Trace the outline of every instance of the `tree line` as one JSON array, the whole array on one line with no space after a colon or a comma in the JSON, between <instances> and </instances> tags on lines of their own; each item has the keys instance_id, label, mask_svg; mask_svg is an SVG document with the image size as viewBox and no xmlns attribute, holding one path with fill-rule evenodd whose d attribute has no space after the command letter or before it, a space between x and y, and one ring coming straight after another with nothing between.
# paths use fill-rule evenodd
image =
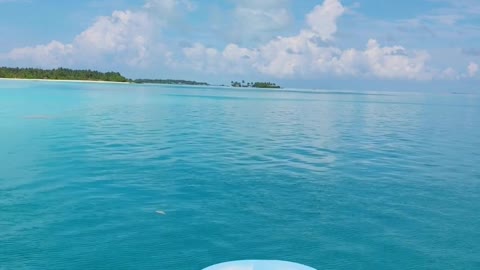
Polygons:
<instances>
[{"instance_id":1,"label":"tree line","mask_svg":"<svg viewBox=\"0 0 480 270\"><path fill-rule=\"evenodd\" d=\"M241 82L233 81L231 81L231 85L232 87L255 88L272 88L277 89L281 88L281 87L271 82L245 82L243 79Z\"/></svg>"},{"instance_id":2,"label":"tree line","mask_svg":"<svg viewBox=\"0 0 480 270\"><path fill-rule=\"evenodd\" d=\"M40 79L63 80L76 80L99 81L124 82L128 82L129 80L117 72L102 72L90 70L77 70L64 68L52 69L47 69L47 70L35 68L16 68L0 67L0 78L32 79Z\"/></svg>"},{"instance_id":3,"label":"tree line","mask_svg":"<svg viewBox=\"0 0 480 270\"><path fill-rule=\"evenodd\" d=\"M49 69L29 68L20 68L0 67L0 78L25 79L39 79L62 80L100 81L121 82L139 83L140 84L145 83L166 84L189 85L209 85L208 83L185 80L159 79L142 79L132 80L125 77L117 72L102 72L91 70L80 70L64 68ZM235 87L268 88L281 88L281 87L271 82L246 82L243 80L240 82L232 81L230 86Z\"/></svg>"},{"instance_id":4,"label":"tree line","mask_svg":"<svg viewBox=\"0 0 480 270\"><path fill-rule=\"evenodd\" d=\"M141 84L145 83L160 84L168 84L187 85L199 85L208 86L209 84L205 82L201 82L186 80L182 80L164 79L137 79L132 81L132 82Z\"/></svg>"}]
</instances>

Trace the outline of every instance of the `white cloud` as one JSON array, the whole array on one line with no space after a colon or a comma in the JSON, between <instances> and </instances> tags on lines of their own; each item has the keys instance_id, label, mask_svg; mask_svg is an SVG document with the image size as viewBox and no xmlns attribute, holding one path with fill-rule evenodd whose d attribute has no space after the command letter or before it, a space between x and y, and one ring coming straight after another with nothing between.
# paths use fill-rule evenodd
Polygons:
<instances>
[{"instance_id":1,"label":"white cloud","mask_svg":"<svg viewBox=\"0 0 480 270\"><path fill-rule=\"evenodd\" d=\"M184 48L183 53L189 60L190 67L189 68L208 73L214 73L219 70L217 68L218 61L221 57L219 52L215 49L205 47L203 44L197 43L192 46L193 47Z\"/></svg>"},{"instance_id":2,"label":"white cloud","mask_svg":"<svg viewBox=\"0 0 480 270\"><path fill-rule=\"evenodd\" d=\"M307 15L307 22L310 27L315 33L319 35L322 40L330 40L337 31L337 19L345 12L345 8L343 7L339 0L325 0L323 4L316 6L312 12Z\"/></svg>"},{"instance_id":3,"label":"white cloud","mask_svg":"<svg viewBox=\"0 0 480 270\"><path fill-rule=\"evenodd\" d=\"M333 48L319 46L315 40L316 36L309 31L303 31L299 34L291 37L280 37L269 42L259 48L259 57L253 66L260 72L271 76L280 77L291 77L297 75L304 76L313 75L313 73L325 71L329 70L331 66L321 64L328 64L335 54L339 54L340 50Z\"/></svg>"},{"instance_id":4,"label":"white cloud","mask_svg":"<svg viewBox=\"0 0 480 270\"><path fill-rule=\"evenodd\" d=\"M460 77L457 71L451 67L450 67L446 69L440 74L441 78L446 79L459 79Z\"/></svg>"},{"instance_id":5,"label":"white cloud","mask_svg":"<svg viewBox=\"0 0 480 270\"><path fill-rule=\"evenodd\" d=\"M366 62L370 73L377 77L389 79L409 79L420 80L431 79L432 76L426 68L426 64L430 57L427 52L411 52L400 46L386 47L381 47L379 43L375 40L372 39L368 41L366 50L360 53L360 59Z\"/></svg>"},{"instance_id":6,"label":"white cloud","mask_svg":"<svg viewBox=\"0 0 480 270\"><path fill-rule=\"evenodd\" d=\"M386 79L430 80L433 76L426 66L430 56L425 52L410 51L400 46L383 47L374 39L369 40L365 50L349 49L345 50L332 46L325 45L322 41L332 40L337 28L336 23L339 17L344 13L345 9L338 0L327 0L321 5L316 6L312 12L307 15L308 28L301 30L299 34L288 37L278 37L256 48L242 48L235 44L230 44L222 51L204 46L200 44L184 49L183 54L185 59L181 66L188 67L193 66L196 70L209 73L228 72L234 74L254 71L266 75L281 78L301 77L306 78L316 78L327 75L371 77Z\"/></svg>"},{"instance_id":7,"label":"white cloud","mask_svg":"<svg viewBox=\"0 0 480 270\"><path fill-rule=\"evenodd\" d=\"M473 62L470 62L467 67L465 72L459 72L451 67L447 68L437 76L435 77L439 79L454 80L459 80L468 78L472 78L476 76L478 74L480 67L479 65Z\"/></svg>"},{"instance_id":8,"label":"white cloud","mask_svg":"<svg viewBox=\"0 0 480 270\"><path fill-rule=\"evenodd\" d=\"M75 55L80 56L84 59L94 58L103 57L113 55L120 57L122 61L132 65L141 65L146 59L153 29L153 25L148 15L144 12L134 12L128 11L114 11L111 16L98 18L94 24L75 38L72 45L75 49Z\"/></svg>"},{"instance_id":9,"label":"white cloud","mask_svg":"<svg viewBox=\"0 0 480 270\"><path fill-rule=\"evenodd\" d=\"M187 0L147 0L142 9L135 11L128 10L122 11L115 11L109 16L100 17L87 29L75 37L71 43L62 43L54 40L48 44L15 49L7 54L7 58L18 63L26 63L37 66L46 67L52 67L76 65L85 65L89 66L105 62L112 64L125 64L133 66L143 66L149 61L151 51L157 52L158 48L163 48L162 44L154 43L154 38L158 31L166 26L169 20L178 15L177 8L184 8L191 11L195 7Z\"/></svg>"},{"instance_id":10,"label":"white cloud","mask_svg":"<svg viewBox=\"0 0 480 270\"><path fill-rule=\"evenodd\" d=\"M40 66L57 66L65 64L65 62L69 62L73 52L73 46L70 44L64 44L57 41L53 41L48 44L44 45L40 45L32 47L16 48L6 55L6 58L19 62L27 62L33 63Z\"/></svg>"},{"instance_id":11,"label":"white cloud","mask_svg":"<svg viewBox=\"0 0 480 270\"><path fill-rule=\"evenodd\" d=\"M329 76L416 80L430 80L434 78L455 79L477 76L479 66L472 62L468 67L467 73L460 74L451 67L443 70L435 70L429 66L430 54L425 51L410 50L402 46L394 45L385 46L375 39L369 39L364 48L345 48L335 45L338 20L348 12L339 0L327 0L316 6L305 17L305 27L299 30L297 34L272 37L271 34L290 25L291 16L288 10L289 0L236 0L232 19L235 23L230 32L253 38L260 36L267 39L255 46L241 46L239 42L227 44L223 49L213 48L198 42L192 41L192 45L176 50L159 40L160 33L183 15L196 9L196 5L187 0L147 0L144 5L137 10L114 11L111 15L97 18L94 23L68 43L53 41L47 44L15 49L0 58L27 65L46 67L70 66L75 67L98 67L104 65L116 69L127 65L133 68L151 66L155 64L175 70L194 71L205 74L260 74L271 77L284 78L301 78L316 79Z\"/></svg>"},{"instance_id":12,"label":"white cloud","mask_svg":"<svg viewBox=\"0 0 480 270\"><path fill-rule=\"evenodd\" d=\"M468 66L467 68L468 72L468 76L471 77L475 77L479 70L479 68L478 64L471 62Z\"/></svg>"}]
</instances>

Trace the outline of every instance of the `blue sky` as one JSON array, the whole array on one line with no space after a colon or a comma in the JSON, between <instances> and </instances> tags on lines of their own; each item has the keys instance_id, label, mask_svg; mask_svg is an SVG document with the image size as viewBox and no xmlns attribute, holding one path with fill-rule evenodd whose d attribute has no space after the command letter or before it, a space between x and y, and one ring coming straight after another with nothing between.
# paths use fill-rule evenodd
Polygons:
<instances>
[{"instance_id":1,"label":"blue sky","mask_svg":"<svg viewBox=\"0 0 480 270\"><path fill-rule=\"evenodd\" d=\"M64 67L119 71L130 77L195 79L215 83L226 83L235 79L276 81L291 87L352 87L360 85L383 87L395 86L425 88L445 87L474 88L480 78L480 3L476 0L412 0L396 1L374 0L222 0L98 0L82 1L38 0L0 0L0 66Z\"/></svg>"}]
</instances>

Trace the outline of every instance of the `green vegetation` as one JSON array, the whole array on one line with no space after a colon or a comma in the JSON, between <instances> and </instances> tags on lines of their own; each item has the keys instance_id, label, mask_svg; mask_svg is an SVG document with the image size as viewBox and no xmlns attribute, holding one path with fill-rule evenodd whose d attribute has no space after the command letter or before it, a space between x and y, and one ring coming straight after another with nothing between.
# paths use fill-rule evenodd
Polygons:
<instances>
[{"instance_id":1,"label":"green vegetation","mask_svg":"<svg viewBox=\"0 0 480 270\"><path fill-rule=\"evenodd\" d=\"M117 72L107 72L105 73L97 71L87 70L78 70L63 68L52 69L24 68L18 68L0 67L0 78L23 79L38 79L61 80L97 81L122 82L126 82L142 84L146 83L159 84L190 85L199 85L208 86L209 84L205 82L201 82L185 80L161 79L138 79L134 80L128 79ZM231 87L267 88L277 89L282 87L270 82L246 82L243 80L241 82L231 81Z\"/></svg>"},{"instance_id":2,"label":"green vegetation","mask_svg":"<svg viewBox=\"0 0 480 270\"><path fill-rule=\"evenodd\" d=\"M141 84L145 83L160 84L167 84L186 85L201 85L208 86L209 84L205 82L198 82L194 81L184 80L160 79L136 79L138 80L133 80L134 83L138 83Z\"/></svg>"},{"instance_id":3,"label":"green vegetation","mask_svg":"<svg viewBox=\"0 0 480 270\"><path fill-rule=\"evenodd\" d=\"M240 82L232 81L231 84L232 87L253 88L266 88L277 89L282 88L274 83L268 82L246 82L242 80L242 82Z\"/></svg>"},{"instance_id":4,"label":"green vegetation","mask_svg":"<svg viewBox=\"0 0 480 270\"><path fill-rule=\"evenodd\" d=\"M184 80L174 80L168 79L164 80L160 79L140 79L134 80L128 79L117 72L108 72L104 73L90 70L77 70L62 68L47 70L35 68L18 68L0 67L0 78L25 79L38 79L61 80L99 81L122 82L140 83L139 84L147 83L164 84L189 85L210 85L204 82L200 82Z\"/></svg>"},{"instance_id":5,"label":"green vegetation","mask_svg":"<svg viewBox=\"0 0 480 270\"><path fill-rule=\"evenodd\" d=\"M74 70L70 69L62 68L47 70L40 69L34 68L16 68L0 67L0 78L32 79L40 79L63 80L75 80L98 81L125 82L130 81L117 72L108 72L104 73L96 71L88 70Z\"/></svg>"}]
</instances>

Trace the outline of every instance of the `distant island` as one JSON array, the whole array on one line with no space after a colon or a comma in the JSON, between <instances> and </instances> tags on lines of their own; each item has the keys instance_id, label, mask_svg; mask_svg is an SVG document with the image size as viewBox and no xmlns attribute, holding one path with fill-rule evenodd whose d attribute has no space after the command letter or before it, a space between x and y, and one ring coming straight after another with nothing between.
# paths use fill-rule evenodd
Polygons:
<instances>
[{"instance_id":1,"label":"distant island","mask_svg":"<svg viewBox=\"0 0 480 270\"><path fill-rule=\"evenodd\" d=\"M203 85L207 87L208 83L185 80L161 79L129 79L117 72L103 72L88 70L77 70L65 68L50 69L28 68L18 68L0 67L0 78L13 79L52 80L79 81L117 82L142 84L146 83L159 84L191 85Z\"/></svg>"},{"instance_id":2,"label":"distant island","mask_svg":"<svg viewBox=\"0 0 480 270\"><path fill-rule=\"evenodd\" d=\"M208 86L209 84L205 82L199 82L187 80L183 80L163 79L137 79L132 81L134 83L142 84L146 83L153 84L166 84L185 85L197 85Z\"/></svg>"},{"instance_id":3,"label":"distant island","mask_svg":"<svg viewBox=\"0 0 480 270\"><path fill-rule=\"evenodd\" d=\"M19 79L35 79L58 80L67 80L90 81L124 82L129 82L130 80L126 78L117 72L107 72L105 73L97 71L87 70L76 70L64 68L52 69L48 70L35 68L16 68L0 67L0 78Z\"/></svg>"},{"instance_id":4,"label":"distant island","mask_svg":"<svg viewBox=\"0 0 480 270\"><path fill-rule=\"evenodd\" d=\"M117 82L124 83L147 84L162 84L185 85L208 86L210 85L205 82L200 82L188 80L162 79L128 79L118 72L102 72L91 70L80 70L64 68L49 69L29 68L22 68L0 67L0 78L9 79L43 80L75 81L98 82ZM241 82L231 81L231 87L248 88L265 88L278 89L282 87L270 82L245 82L243 79Z\"/></svg>"},{"instance_id":5,"label":"distant island","mask_svg":"<svg viewBox=\"0 0 480 270\"><path fill-rule=\"evenodd\" d=\"M277 89L282 88L274 83L268 82L246 82L242 80L242 82L240 82L232 81L231 84L232 87L247 88L266 88Z\"/></svg>"}]
</instances>

